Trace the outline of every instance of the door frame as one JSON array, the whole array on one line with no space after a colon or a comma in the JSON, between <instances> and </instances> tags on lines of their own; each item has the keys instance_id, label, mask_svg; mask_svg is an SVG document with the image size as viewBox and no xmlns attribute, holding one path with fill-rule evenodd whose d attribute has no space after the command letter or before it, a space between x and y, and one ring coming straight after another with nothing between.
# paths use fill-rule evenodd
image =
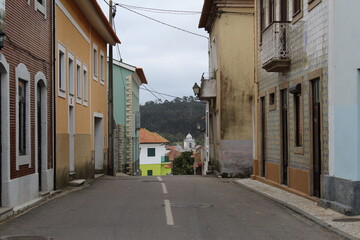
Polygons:
<instances>
[{"instance_id":1,"label":"door frame","mask_svg":"<svg viewBox=\"0 0 360 240\"><path fill-rule=\"evenodd\" d=\"M323 172L323 166L322 161L323 157L323 147L322 149L323 144L323 140L322 135L323 135L322 124L323 106L322 89L322 77L323 69L318 69L308 74L308 78L309 84L308 88L309 96L309 107L308 109L310 122L309 120L310 128L309 126L310 132L310 149L309 172L309 185L310 193L313 197L315 192L314 185L314 155L313 157L314 151L314 142L313 135L314 137L313 126L313 81L318 79L319 81L319 87L320 109L320 147L320 196L321 198L322 185L322 181L321 177Z\"/></svg>"},{"instance_id":2,"label":"door frame","mask_svg":"<svg viewBox=\"0 0 360 240\"><path fill-rule=\"evenodd\" d=\"M100 113L94 112L93 123L93 137L94 155L94 169L97 170L104 171L104 163L106 159L104 157L104 153L105 143L104 138L105 134L104 127L104 118L102 113ZM101 169L98 169L97 167L96 148L96 119L100 119L101 121L101 131L102 135L101 140L102 144L101 153L102 165Z\"/></svg>"},{"instance_id":3,"label":"door frame","mask_svg":"<svg viewBox=\"0 0 360 240\"><path fill-rule=\"evenodd\" d=\"M260 133L260 144L261 146L260 151L261 161L260 176L266 178L266 98L264 93L264 96L260 96L260 124L261 128Z\"/></svg>"},{"instance_id":4,"label":"door frame","mask_svg":"<svg viewBox=\"0 0 360 240\"><path fill-rule=\"evenodd\" d=\"M39 134L35 134L35 150L36 148L35 155L36 162L35 164L37 173L39 174L39 180L42 182L39 182L39 191L41 186L42 190L44 190L44 186L46 186L45 174L42 173L47 170L48 150L48 125L47 118L48 114L47 97L48 92L47 91L47 81L45 76L43 72L38 72L35 76L35 124L36 122L35 128L37 133L39 128L38 123L38 103L37 99L38 95L38 84L43 84L40 86L42 98L41 99L41 139L41 162L40 167L38 166L39 162L38 159L39 155L38 148L38 135ZM39 171L40 168L40 173Z\"/></svg>"},{"instance_id":5,"label":"door frame","mask_svg":"<svg viewBox=\"0 0 360 240\"><path fill-rule=\"evenodd\" d=\"M289 149L289 142L290 144L289 137L289 99L288 82L285 83L280 85L279 84L280 105L279 109L280 115L280 142L281 140L280 149L280 155L281 159L280 164L280 183L289 186L289 162L290 158ZM287 127L286 125L287 133L287 173L286 182L285 184L284 177L284 151L283 147L284 145L283 140L284 142L283 133L284 129L283 124L283 109L282 111L283 105L283 92L287 93L286 94L287 100L287 117L286 115L287 121L286 120Z\"/></svg>"},{"instance_id":6,"label":"door frame","mask_svg":"<svg viewBox=\"0 0 360 240\"><path fill-rule=\"evenodd\" d=\"M73 138L75 138L75 106L69 105L68 108L68 125L69 143L69 172L71 175L74 171L75 173L75 148L74 144L75 140L73 140L72 148L71 145L71 133L74 133L73 134ZM72 120L73 125L71 125L71 118ZM71 126L73 131L74 132L71 132ZM72 115L70 117L70 115L72 111ZM73 159L70 158L73 157ZM72 150L74 151L71 151Z\"/></svg>"},{"instance_id":7,"label":"door frame","mask_svg":"<svg viewBox=\"0 0 360 240\"><path fill-rule=\"evenodd\" d=\"M9 79L9 65L4 55L0 52L0 73L1 75L0 80L1 88L0 86L1 95L0 93L1 101L0 99L1 115L0 113L1 123L0 127L1 129L0 141L2 153L1 151L0 172L0 207L9 204L8 196L3 196L4 190L9 188L9 186L5 184L6 180L10 180L10 161L3 161L3 159L10 159L10 107L9 100L10 102Z\"/></svg>"}]
</instances>

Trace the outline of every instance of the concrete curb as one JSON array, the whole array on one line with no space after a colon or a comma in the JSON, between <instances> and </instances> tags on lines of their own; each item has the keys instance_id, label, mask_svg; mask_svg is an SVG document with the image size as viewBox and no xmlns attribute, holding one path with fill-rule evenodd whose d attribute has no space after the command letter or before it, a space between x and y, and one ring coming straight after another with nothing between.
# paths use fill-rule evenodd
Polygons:
<instances>
[{"instance_id":1,"label":"concrete curb","mask_svg":"<svg viewBox=\"0 0 360 240\"><path fill-rule=\"evenodd\" d=\"M326 223L321 220L302 210L292 205L280 200L266 194L260 191L250 187L236 180L231 181L245 188L256 193L273 201L289 209L298 214L303 216L309 220L326 229L337 234L338 235L348 240L358 240L360 239L353 236L352 236L347 233L336 228Z\"/></svg>"},{"instance_id":2,"label":"concrete curb","mask_svg":"<svg viewBox=\"0 0 360 240\"><path fill-rule=\"evenodd\" d=\"M89 186L96 181L104 178L104 176L100 176L99 178L86 180L84 184L80 186L76 187L72 187L70 186L66 188L59 190L55 190L50 192L45 196L41 197L25 203L11 208L3 213L0 214L0 225L6 222L16 218L48 202L71 193L76 192L88 187Z\"/></svg>"}]
</instances>

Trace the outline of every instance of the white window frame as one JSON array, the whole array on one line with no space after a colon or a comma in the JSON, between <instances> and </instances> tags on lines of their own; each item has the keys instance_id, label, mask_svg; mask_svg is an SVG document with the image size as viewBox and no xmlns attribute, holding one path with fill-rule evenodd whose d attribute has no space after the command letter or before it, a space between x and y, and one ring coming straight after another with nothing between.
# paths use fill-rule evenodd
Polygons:
<instances>
[{"instance_id":1,"label":"white window frame","mask_svg":"<svg viewBox=\"0 0 360 240\"><path fill-rule=\"evenodd\" d=\"M98 48L96 44L94 42L93 46L92 55L92 61L93 71L92 76L93 74L93 80L97 81L98 79L98 60L99 62L98 57L99 53L98 52ZM96 52L96 57L95 54L95 50Z\"/></svg>"},{"instance_id":2,"label":"white window frame","mask_svg":"<svg viewBox=\"0 0 360 240\"><path fill-rule=\"evenodd\" d=\"M82 78L82 74L81 61L78 59L76 59L76 68L75 66L76 72L76 97L76 102L80 104L82 104L83 95L82 86L83 88Z\"/></svg>"},{"instance_id":3,"label":"white window frame","mask_svg":"<svg viewBox=\"0 0 360 240\"><path fill-rule=\"evenodd\" d=\"M58 43L58 78L57 76L58 82L58 96L64 98L66 98L66 78L67 80L66 72L67 74L66 67L66 50L64 46L60 43ZM63 55L63 59L60 58L60 51ZM61 70L61 75L60 74L60 68ZM61 79L60 80L60 75L61 77ZM61 65L62 67L59 66Z\"/></svg>"},{"instance_id":4,"label":"white window frame","mask_svg":"<svg viewBox=\"0 0 360 240\"><path fill-rule=\"evenodd\" d=\"M105 60L104 53L103 51L100 51L100 83L103 85L105 85L105 74L106 64Z\"/></svg>"},{"instance_id":5,"label":"white window frame","mask_svg":"<svg viewBox=\"0 0 360 240\"><path fill-rule=\"evenodd\" d=\"M30 98L31 92L30 83L31 85L30 77L30 73L24 63L20 63L15 69L15 73L16 95L16 154L17 158L16 165L16 170L19 170L19 165L29 165L31 168L31 140L30 107L31 103ZM19 121L18 123L19 115L19 106L18 108L19 96L18 87L19 79L20 79L26 82L26 115L25 113L26 121L26 128L25 126L26 132L25 134L26 138L26 155L19 155Z\"/></svg>"},{"instance_id":6,"label":"white window frame","mask_svg":"<svg viewBox=\"0 0 360 240\"><path fill-rule=\"evenodd\" d=\"M43 3L42 4L40 3L36 0L34 0L34 7L35 11L37 11L41 12L44 16L45 20L46 18L46 0L43 0Z\"/></svg>"},{"instance_id":7,"label":"white window frame","mask_svg":"<svg viewBox=\"0 0 360 240\"><path fill-rule=\"evenodd\" d=\"M89 86L88 73L88 69L86 65L84 63L83 68L83 85L84 83L83 92L83 104L84 106L88 106L89 92Z\"/></svg>"},{"instance_id":8,"label":"white window frame","mask_svg":"<svg viewBox=\"0 0 360 240\"><path fill-rule=\"evenodd\" d=\"M69 89L68 92L69 96L74 96L75 92L74 76L75 72L74 70L75 68L75 59L73 54L69 51L68 52L68 56L67 60L68 72L67 76L68 88ZM72 66L70 66L70 62L69 60L73 61L72 62Z\"/></svg>"}]
</instances>

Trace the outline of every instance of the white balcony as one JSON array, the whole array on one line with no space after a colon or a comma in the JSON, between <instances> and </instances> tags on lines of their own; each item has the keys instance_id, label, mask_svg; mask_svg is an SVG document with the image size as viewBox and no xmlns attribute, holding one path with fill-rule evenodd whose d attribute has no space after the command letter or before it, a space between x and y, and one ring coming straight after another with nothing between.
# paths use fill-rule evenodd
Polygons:
<instances>
[{"instance_id":1,"label":"white balcony","mask_svg":"<svg viewBox=\"0 0 360 240\"><path fill-rule=\"evenodd\" d=\"M288 70L290 66L290 53L288 43L289 43L288 39L288 35L289 23L285 22L274 22L266 28L262 33L262 46L261 55L262 67L268 72L283 72Z\"/></svg>"},{"instance_id":2,"label":"white balcony","mask_svg":"<svg viewBox=\"0 0 360 240\"><path fill-rule=\"evenodd\" d=\"M201 88L200 92L199 97L201 100L208 100L216 97L216 78L213 76L204 76L204 73L201 80Z\"/></svg>"}]
</instances>

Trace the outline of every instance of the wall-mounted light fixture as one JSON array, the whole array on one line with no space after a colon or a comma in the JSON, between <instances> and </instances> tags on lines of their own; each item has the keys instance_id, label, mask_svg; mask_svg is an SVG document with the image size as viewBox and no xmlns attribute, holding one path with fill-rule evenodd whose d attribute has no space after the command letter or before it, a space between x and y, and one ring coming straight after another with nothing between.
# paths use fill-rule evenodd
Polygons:
<instances>
[{"instance_id":1,"label":"wall-mounted light fixture","mask_svg":"<svg viewBox=\"0 0 360 240\"><path fill-rule=\"evenodd\" d=\"M193 87L193 91L196 96L199 97L200 91L200 87L196 82Z\"/></svg>"}]
</instances>

